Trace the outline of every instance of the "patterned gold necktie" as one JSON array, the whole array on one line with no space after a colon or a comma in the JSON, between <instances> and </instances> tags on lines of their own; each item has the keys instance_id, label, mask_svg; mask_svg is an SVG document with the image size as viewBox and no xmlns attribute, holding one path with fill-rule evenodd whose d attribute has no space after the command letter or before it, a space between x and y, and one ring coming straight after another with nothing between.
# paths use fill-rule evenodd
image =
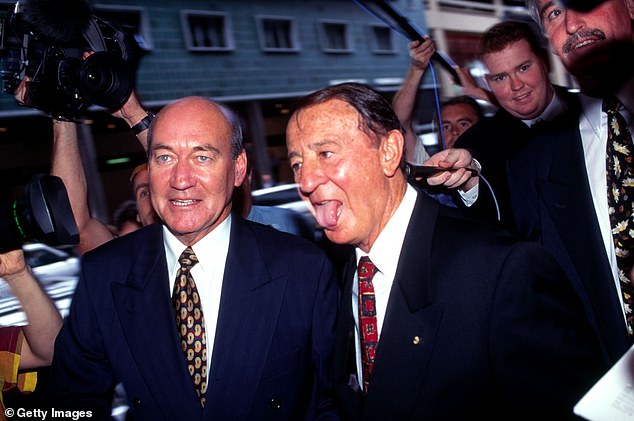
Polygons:
<instances>
[{"instance_id":1,"label":"patterned gold necktie","mask_svg":"<svg viewBox=\"0 0 634 421\"><path fill-rule=\"evenodd\" d=\"M177 273L172 299L175 311L176 321L188 370L192 378L195 389L200 400L201 406L205 406L205 397L207 386L207 358L205 324L201 304L196 285L190 271L198 260L191 247L187 247L179 258L180 268Z\"/></svg>"},{"instance_id":2,"label":"patterned gold necktie","mask_svg":"<svg viewBox=\"0 0 634 421\"><path fill-rule=\"evenodd\" d=\"M374 287L372 281L377 269L367 256L362 256L357 267L358 274L359 298L359 312L360 344L362 359L362 371L364 391L367 393L369 383L371 378L375 356L376 348L378 344L378 330L376 312Z\"/></svg>"},{"instance_id":3,"label":"patterned gold necktie","mask_svg":"<svg viewBox=\"0 0 634 421\"><path fill-rule=\"evenodd\" d=\"M633 299L633 289L630 280L630 271L634 264L634 214L633 210L634 198L634 170L632 138L623 115L618 111L621 105L617 99L603 101L603 111L607 113L608 118L607 167L608 209L617 261L618 273L626 318L628 334L633 336L633 315L632 311Z\"/></svg>"}]
</instances>

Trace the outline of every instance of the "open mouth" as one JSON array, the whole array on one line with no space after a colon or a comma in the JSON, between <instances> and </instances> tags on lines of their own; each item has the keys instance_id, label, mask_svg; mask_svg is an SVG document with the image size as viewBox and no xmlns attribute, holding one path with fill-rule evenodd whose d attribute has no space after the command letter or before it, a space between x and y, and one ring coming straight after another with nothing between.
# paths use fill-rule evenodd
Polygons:
<instances>
[{"instance_id":1,"label":"open mouth","mask_svg":"<svg viewBox=\"0 0 634 421\"><path fill-rule=\"evenodd\" d=\"M331 229L336 226L343 209L342 202L335 200L324 200L326 201L315 202L311 202L314 209L316 219L319 225L325 229Z\"/></svg>"},{"instance_id":2,"label":"open mouth","mask_svg":"<svg viewBox=\"0 0 634 421\"><path fill-rule=\"evenodd\" d=\"M173 203L171 204L177 207L184 207L192 205L198 202L197 200L189 199L187 200L172 200L169 202Z\"/></svg>"},{"instance_id":3,"label":"open mouth","mask_svg":"<svg viewBox=\"0 0 634 421\"><path fill-rule=\"evenodd\" d=\"M597 29L591 30L586 30L574 33L568 39L562 48L562 52L565 54L569 54L585 48L599 41L602 41L606 39L605 35L602 31Z\"/></svg>"}]
</instances>

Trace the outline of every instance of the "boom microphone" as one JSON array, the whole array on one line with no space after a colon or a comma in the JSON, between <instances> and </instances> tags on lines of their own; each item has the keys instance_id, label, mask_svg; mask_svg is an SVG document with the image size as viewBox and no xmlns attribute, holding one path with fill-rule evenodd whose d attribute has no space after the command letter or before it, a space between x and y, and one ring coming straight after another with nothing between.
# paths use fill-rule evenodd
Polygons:
<instances>
[{"instance_id":1,"label":"boom microphone","mask_svg":"<svg viewBox=\"0 0 634 421\"><path fill-rule=\"evenodd\" d=\"M384 0L352 0L366 10L385 22L391 27L407 37L412 41L423 41L423 35L414 26L410 21L392 6ZM430 59L444 68L452 77L454 83L460 85L460 81L456 69L457 65L450 57L440 51L436 51Z\"/></svg>"},{"instance_id":2,"label":"boom microphone","mask_svg":"<svg viewBox=\"0 0 634 421\"><path fill-rule=\"evenodd\" d=\"M81 40L82 36L91 22L91 17L93 13L93 9L90 2L83 0L22 0L17 3L16 10L22 13L23 20L32 26L37 32L46 37L54 43L66 44L74 41Z\"/></svg>"}]
</instances>

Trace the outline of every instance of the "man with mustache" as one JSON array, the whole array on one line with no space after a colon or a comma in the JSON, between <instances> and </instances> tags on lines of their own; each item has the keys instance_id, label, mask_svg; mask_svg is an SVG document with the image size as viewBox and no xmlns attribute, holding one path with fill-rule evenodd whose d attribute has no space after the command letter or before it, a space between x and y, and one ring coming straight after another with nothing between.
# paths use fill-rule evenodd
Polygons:
<instances>
[{"instance_id":1,"label":"man with mustache","mask_svg":"<svg viewBox=\"0 0 634 421\"><path fill-rule=\"evenodd\" d=\"M557 259L572 281L586 308L586 313L602 342L605 357L612 364L632 345L632 315L630 270L632 265L627 239L614 239L613 235L620 232L631 233L630 227L633 197L627 183L623 184L623 190L611 181L612 174L626 173L631 154L632 139L626 135L633 132L634 90L634 0L606 0L591 10L583 12L569 9L552 0L528 0L527 7L548 37L552 49L579 84L582 93L579 107L542 131L509 165L508 174L512 205L517 226L522 236L543 244ZM608 148L613 142L608 140L609 127L615 133L610 139L622 137L618 145L616 162ZM623 210L626 216L615 225L610 221L622 213L616 211ZM623 204L614 206L612 198L623 198ZM615 103L619 108L602 108Z\"/></svg>"}]
</instances>

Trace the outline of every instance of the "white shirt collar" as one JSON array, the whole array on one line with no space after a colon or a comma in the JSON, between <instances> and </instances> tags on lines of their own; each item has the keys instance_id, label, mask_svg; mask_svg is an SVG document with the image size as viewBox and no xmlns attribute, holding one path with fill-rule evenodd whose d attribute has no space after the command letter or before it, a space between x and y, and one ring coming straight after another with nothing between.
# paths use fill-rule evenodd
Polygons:
<instances>
[{"instance_id":1,"label":"white shirt collar","mask_svg":"<svg viewBox=\"0 0 634 421\"><path fill-rule=\"evenodd\" d=\"M522 120L530 128L532 125L542 121L550 121L554 119L565 111L566 107L565 103L560 97L555 89L555 91L552 98L550 102L544 110L539 116L534 119Z\"/></svg>"},{"instance_id":2,"label":"white shirt collar","mask_svg":"<svg viewBox=\"0 0 634 421\"><path fill-rule=\"evenodd\" d=\"M384 274L387 278L393 280L395 276L399 258L403 244L404 239L416 201L418 192L411 185L407 184L406 191L402 200L395 212L377 238L370 251L367 255L380 272ZM356 255L357 263L362 256L366 255L362 250L356 247Z\"/></svg>"},{"instance_id":3,"label":"white shirt collar","mask_svg":"<svg viewBox=\"0 0 634 421\"><path fill-rule=\"evenodd\" d=\"M225 256L228 249L232 216L230 215L213 230L198 241L192 247L199 261L200 268L207 273L206 266L213 263L213 256ZM163 226L164 240L168 272L170 275L170 279L174 278L175 274L179 267L178 259L187 246L185 245L172 234L166 226ZM222 253L215 253L214 250L220 250L225 251Z\"/></svg>"}]
</instances>

